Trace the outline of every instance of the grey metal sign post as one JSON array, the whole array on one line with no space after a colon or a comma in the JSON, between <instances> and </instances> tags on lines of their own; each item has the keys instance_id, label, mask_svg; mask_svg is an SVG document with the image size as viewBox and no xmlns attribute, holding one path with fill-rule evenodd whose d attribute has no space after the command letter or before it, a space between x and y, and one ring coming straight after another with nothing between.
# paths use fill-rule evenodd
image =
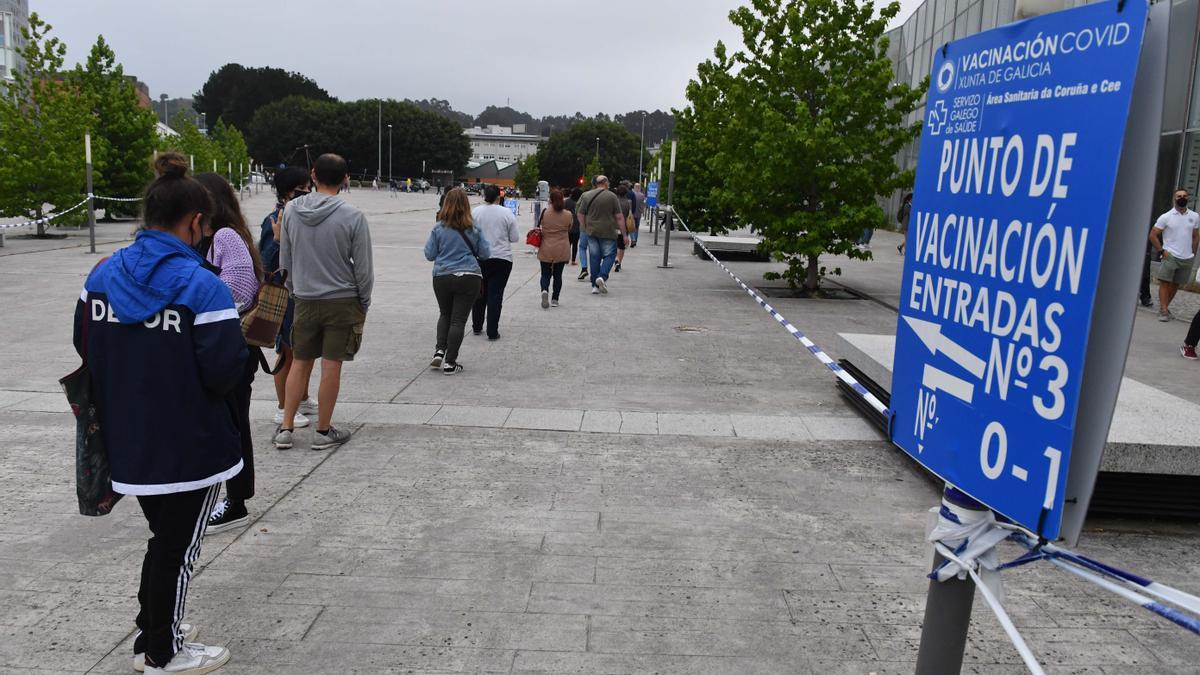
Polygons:
<instances>
[{"instance_id":1,"label":"grey metal sign post","mask_svg":"<svg viewBox=\"0 0 1200 675\"><path fill-rule=\"evenodd\" d=\"M675 173L675 162L676 158L677 142L673 140L672 143L670 164L669 167L668 190L666 211L667 215L667 222L665 234L663 261L659 267L668 270L671 266L669 262L669 250L671 231L673 228L674 217L673 202L673 189Z\"/></svg>"}]
</instances>

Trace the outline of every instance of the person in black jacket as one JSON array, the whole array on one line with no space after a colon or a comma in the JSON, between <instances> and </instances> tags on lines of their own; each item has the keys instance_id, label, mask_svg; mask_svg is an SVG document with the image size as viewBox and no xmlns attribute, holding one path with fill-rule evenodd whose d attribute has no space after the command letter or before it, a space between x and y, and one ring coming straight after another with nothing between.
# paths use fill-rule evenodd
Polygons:
<instances>
[{"instance_id":1,"label":"person in black jacket","mask_svg":"<svg viewBox=\"0 0 1200 675\"><path fill-rule=\"evenodd\" d=\"M194 628L182 622L194 562L198 558L208 516L217 500L221 483L243 469L238 430L224 398L241 380L248 353L231 293L195 250L213 206L208 190L187 174L188 159L176 153L165 153L154 161L159 176L147 189L144 199L144 224L133 243L97 265L87 279L76 308L74 343L89 369L115 492L136 496L152 533L141 572L134 665L148 672L207 672L229 661L226 648L194 644Z\"/></svg>"}]
</instances>

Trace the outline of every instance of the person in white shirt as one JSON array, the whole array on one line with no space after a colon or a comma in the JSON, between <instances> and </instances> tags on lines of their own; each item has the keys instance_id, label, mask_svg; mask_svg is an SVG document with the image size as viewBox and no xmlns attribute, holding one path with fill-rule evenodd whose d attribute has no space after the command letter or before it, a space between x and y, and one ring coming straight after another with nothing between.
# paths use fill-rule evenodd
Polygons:
<instances>
[{"instance_id":1,"label":"person in white shirt","mask_svg":"<svg viewBox=\"0 0 1200 675\"><path fill-rule=\"evenodd\" d=\"M484 191L485 204L476 207L472 212L475 227L480 229L488 243L490 258L481 261L482 279L481 292L472 309L472 322L473 334L478 335L483 332L486 318L486 332L489 340L498 340L500 336L498 329L504 292L513 264L512 244L520 240L516 217L512 211L502 205L500 188L489 184Z\"/></svg>"},{"instance_id":2,"label":"person in white shirt","mask_svg":"<svg viewBox=\"0 0 1200 675\"><path fill-rule=\"evenodd\" d=\"M1158 271L1160 307L1158 321L1166 322L1174 318L1168 308L1179 288L1189 282L1192 264L1200 238L1200 215L1188 208L1189 192L1181 188L1174 193L1174 208L1160 216L1151 230L1149 240L1154 249L1161 253L1161 264Z\"/></svg>"}]
</instances>

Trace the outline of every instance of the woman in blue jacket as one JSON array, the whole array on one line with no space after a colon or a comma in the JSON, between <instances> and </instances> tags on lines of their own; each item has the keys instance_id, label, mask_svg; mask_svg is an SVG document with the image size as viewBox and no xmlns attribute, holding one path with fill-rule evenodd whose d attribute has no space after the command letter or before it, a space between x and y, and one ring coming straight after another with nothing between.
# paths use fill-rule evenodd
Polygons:
<instances>
[{"instance_id":1,"label":"woman in blue jacket","mask_svg":"<svg viewBox=\"0 0 1200 675\"><path fill-rule=\"evenodd\" d=\"M142 566L134 666L148 672L207 672L229 661L227 649L193 643L195 629L182 623L188 587L208 519L222 483L242 470L239 434L224 398L241 379L248 354L232 295L195 250L213 206L208 190L187 174L188 160L178 153L165 153L154 160L158 177L145 191L143 225L133 244L114 253L90 273L76 308L74 342L90 371L115 492L136 496L152 533Z\"/></svg>"},{"instance_id":2,"label":"woman in blue jacket","mask_svg":"<svg viewBox=\"0 0 1200 675\"><path fill-rule=\"evenodd\" d=\"M464 370L458 362L458 353L464 336L466 320L480 292L482 276L479 260L488 258L490 254L488 242L474 225L467 195L460 187L449 190L437 216L438 220L424 248L425 257L433 263L433 287L440 311L437 327L435 353L430 367L441 368L444 375L453 375Z\"/></svg>"}]
</instances>

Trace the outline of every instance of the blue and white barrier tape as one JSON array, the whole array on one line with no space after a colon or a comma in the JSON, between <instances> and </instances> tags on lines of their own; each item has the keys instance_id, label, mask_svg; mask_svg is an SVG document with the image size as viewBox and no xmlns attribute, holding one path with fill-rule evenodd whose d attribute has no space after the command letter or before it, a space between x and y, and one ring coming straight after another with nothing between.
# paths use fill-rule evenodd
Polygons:
<instances>
[{"instance_id":1,"label":"blue and white barrier tape","mask_svg":"<svg viewBox=\"0 0 1200 675\"><path fill-rule=\"evenodd\" d=\"M121 198L104 196L92 194L90 197L98 200L120 202L130 202L141 201L143 197Z\"/></svg>"},{"instance_id":2,"label":"blue and white barrier tape","mask_svg":"<svg viewBox=\"0 0 1200 675\"><path fill-rule=\"evenodd\" d=\"M890 417L888 408L817 345L800 331L796 327L714 256L700 240L692 239L698 246L748 294L811 353L878 412ZM676 209L675 217L686 231L694 235Z\"/></svg>"},{"instance_id":3,"label":"blue and white barrier tape","mask_svg":"<svg viewBox=\"0 0 1200 675\"><path fill-rule=\"evenodd\" d=\"M1013 531L1009 539L1030 549L1028 553L1005 565L1001 569L1011 568L1039 560L1045 560L1087 581L1116 594L1200 636L1200 598L1174 588L1122 570L1048 543L1039 546L1037 540L1028 533L1011 525L1000 525ZM1159 603L1154 597L1181 607L1184 611Z\"/></svg>"},{"instance_id":4,"label":"blue and white barrier tape","mask_svg":"<svg viewBox=\"0 0 1200 675\"><path fill-rule=\"evenodd\" d=\"M7 224L0 224L0 229L4 229L34 226L41 224L48 224L53 220L79 209L87 203L87 199L69 208L59 212L48 214L40 218L33 220L19 223Z\"/></svg>"}]
</instances>

